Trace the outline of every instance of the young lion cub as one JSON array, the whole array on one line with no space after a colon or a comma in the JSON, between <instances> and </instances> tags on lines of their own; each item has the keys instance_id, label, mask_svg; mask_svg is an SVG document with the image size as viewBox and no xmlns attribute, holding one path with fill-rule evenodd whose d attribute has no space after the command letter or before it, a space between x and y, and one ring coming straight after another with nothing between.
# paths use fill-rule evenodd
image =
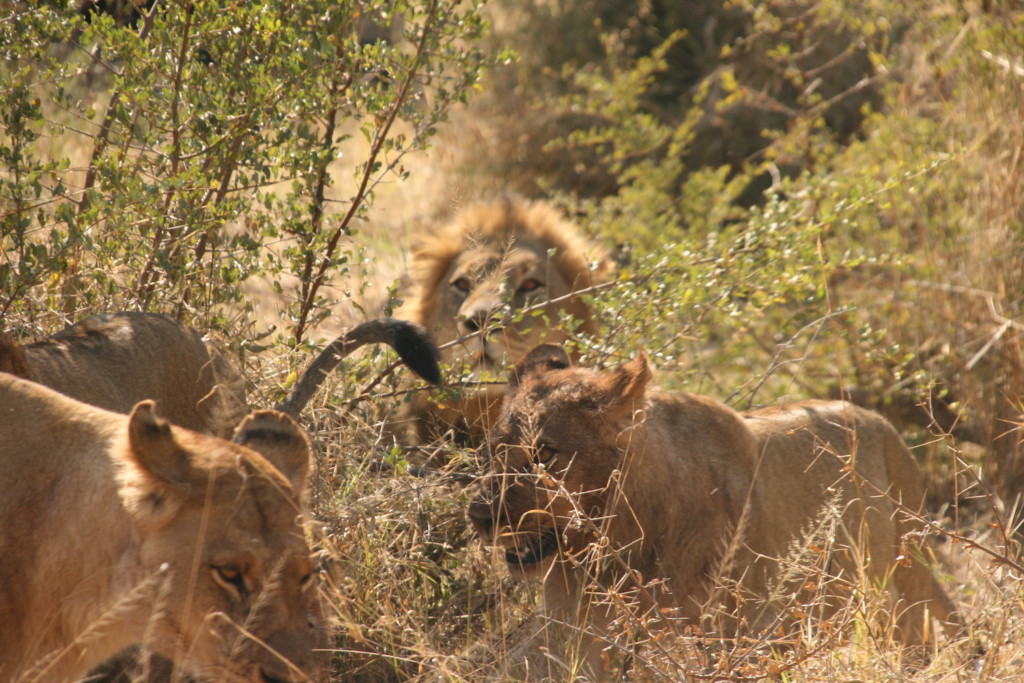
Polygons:
<instances>
[{"instance_id":1,"label":"young lion cub","mask_svg":"<svg viewBox=\"0 0 1024 683\"><path fill-rule=\"evenodd\" d=\"M314 648L324 645L322 618L310 554L300 521L310 458L308 440L291 418L273 411L255 412L240 425L232 442L173 426L156 416L153 401L140 402L129 416L102 410L66 397L35 383L0 373L0 631L0 680L77 681L92 667L131 644L142 642L201 680L295 683L320 675Z\"/></svg>"},{"instance_id":2,"label":"young lion cub","mask_svg":"<svg viewBox=\"0 0 1024 683\"><path fill-rule=\"evenodd\" d=\"M931 616L950 625L954 619L952 604L927 567L901 548L921 526L898 511L896 501L916 512L924 499L919 468L894 429L878 415L843 402L805 402L742 415L702 395L648 392L651 371L644 354L608 373L572 366L561 347L545 344L528 353L515 368L502 416L487 438L489 473L482 478L482 493L470 506L469 515L483 540L504 546L506 563L514 577L543 577L544 609L556 621L575 623L600 634L608 629L609 612L584 597L589 583L622 595L636 589L640 611L671 616L725 636L735 635L743 622L752 634L778 623L783 606L766 600L779 580L781 562L829 508L843 512L834 518L834 545L822 564L834 602L865 567L873 583L888 592L899 638L912 645L928 641ZM588 653L589 666L601 671L599 647Z\"/></svg>"}]
</instances>

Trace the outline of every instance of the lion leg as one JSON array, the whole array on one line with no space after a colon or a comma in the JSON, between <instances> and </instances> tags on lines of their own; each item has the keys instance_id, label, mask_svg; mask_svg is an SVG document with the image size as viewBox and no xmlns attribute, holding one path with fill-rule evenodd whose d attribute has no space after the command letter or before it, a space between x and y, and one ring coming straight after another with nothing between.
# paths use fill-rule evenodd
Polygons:
<instances>
[{"instance_id":1,"label":"lion leg","mask_svg":"<svg viewBox=\"0 0 1024 683\"><path fill-rule=\"evenodd\" d=\"M892 580L900 601L897 617L898 638L908 645L930 646L936 639L931 620L938 621L948 638L955 638L962 630L964 625L960 613L929 567L937 562L926 537L919 544L912 539L923 530L923 524L908 513L899 510L894 519L898 536L897 543L904 542L910 550L910 556L897 563L893 571ZM893 487L889 494L916 514L924 508L925 490L920 471L915 460L901 439L894 431L885 445L886 464Z\"/></svg>"},{"instance_id":2,"label":"lion leg","mask_svg":"<svg viewBox=\"0 0 1024 683\"><path fill-rule=\"evenodd\" d=\"M897 619L897 636L905 645L930 647L935 641L935 631L931 624L933 620L938 622L947 637L954 638L960 633L963 627L962 619L954 604L936 578L928 565L934 558L925 546L909 560L895 567L892 578L899 599Z\"/></svg>"},{"instance_id":3,"label":"lion leg","mask_svg":"<svg viewBox=\"0 0 1024 683\"><path fill-rule=\"evenodd\" d=\"M572 569L564 565L556 564L545 578L543 588L543 620L547 622L545 649L550 653L546 675L557 681L568 674L573 680L582 673L589 680L599 683L609 680L605 650L612 637L611 627L613 619L612 608L596 604L581 584L580 579Z\"/></svg>"}]
</instances>

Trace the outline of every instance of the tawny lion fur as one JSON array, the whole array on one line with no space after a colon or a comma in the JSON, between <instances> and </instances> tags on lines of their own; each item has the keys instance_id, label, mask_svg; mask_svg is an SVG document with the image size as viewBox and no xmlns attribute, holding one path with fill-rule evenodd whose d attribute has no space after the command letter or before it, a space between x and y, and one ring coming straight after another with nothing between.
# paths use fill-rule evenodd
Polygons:
<instances>
[{"instance_id":1,"label":"tawny lion fur","mask_svg":"<svg viewBox=\"0 0 1024 683\"><path fill-rule=\"evenodd\" d=\"M42 341L21 346L7 334L0 331L0 370L37 382L78 400L112 411L126 413L137 403L145 399L159 400L162 417L179 426L227 438L247 413L244 382L239 372L212 345L205 343L198 332L171 317L157 314L123 312L91 316Z\"/></svg>"},{"instance_id":2,"label":"tawny lion fur","mask_svg":"<svg viewBox=\"0 0 1024 683\"><path fill-rule=\"evenodd\" d=\"M445 362L470 369L472 379L501 380L509 363L518 361L529 349L542 342L565 342L569 337L567 325L569 315L578 322L581 332L596 333L598 326L593 312L582 298L567 296L605 281L613 268L605 251L588 240L550 205L514 198L469 205L446 224L421 239L412 250L409 267L413 288L399 316L421 324L433 333L439 346L467 337L464 341L441 349ZM477 391L469 390L462 400L430 405L424 398L403 413L399 437L408 444L423 443L452 426L472 442L480 442L498 412L505 385L493 384ZM512 320L516 311L557 299L561 301L539 308L521 320Z\"/></svg>"},{"instance_id":3,"label":"tawny lion fur","mask_svg":"<svg viewBox=\"0 0 1024 683\"><path fill-rule=\"evenodd\" d=\"M894 429L879 415L843 402L805 402L741 415L708 397L683 393L659 393L646 390L651 374L645 355L607 373L572 366L561 347L541 346L519 362L501 419L488 437L489 469L479 498L470 506L470 517L483 539L505 546L507 564L515 577L543 577L545 611L559 621L569 621L602 631L609 615L580 598L588 575L604 587L618 585L620 594L639 584L622 582L625 564L646 582L666 578L664 586L640 589L638 609L671 608L679 619L728 636L736 634L739 615L753 633L773 624L781 605L764 602L780 575L780 562L835 498L841 513L824 571L834 577L835 595L848 595L840 587L857 581L862 566L873 583L887 591L898 637L912 646L928 642L932 616L951 629L956 620L951 601L913 548L921 525L897 510L896 500L916 512L922 507L924 490L917 464ZM586 559L598 540L608 550L603 561ZM745 597L739 608L733 600L737 584ZM599 653L588 654L592 667L600 669Z\"/></svg>"},{"instance_id":4,"label":"tawny lion fur","mask_svg":"<svg viewBox=\"0 0 1024 683\"><path fill-rule=\"evenodd\" d=\"M256 412L242 423L232 442L172 426L156 416L152 402L141 402L129 416L95 408L28 381L0 373L0 556L6 559L0 566L0 679L12 681L77 681L92 667L130 644L141 643L178 663L182 671L204 680L279 681L290 683L318 679L320 668L314 649L325 644L311 558L300 521L310 460L308 440L292 419L273 411Z\"/></svg>"}]
</instances>

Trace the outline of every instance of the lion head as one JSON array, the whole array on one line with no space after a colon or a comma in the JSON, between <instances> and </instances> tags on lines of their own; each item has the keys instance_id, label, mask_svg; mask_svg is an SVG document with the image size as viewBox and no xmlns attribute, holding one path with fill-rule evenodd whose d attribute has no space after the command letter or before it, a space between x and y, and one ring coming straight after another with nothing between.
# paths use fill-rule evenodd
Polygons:
<instances>
[{"instance_id":1,"label":"lion head","mask_svg":"<svg viewBox=\"0 0 1024 683\"><path fill-rule=\"evenodd\" d=\"M23 349L10 335L3 331L0 331L0 373L5 373L26 379L30 379L30 369Z\"/></svg>"},{"instance_id":2,"label":"lion head","mask_svg":"<svg viewBox=\"0 0 1024 683\"><path fill-rule=\"evenodd\" d=\"M143 644L201 680L306 683L320 674L321 663L315 651L327 642L312 556L301 519L310 462L309 441L293 419L275 411L259 411L243 420L232 442L173 426L157 416L153 401L140 402L129 417L82 404L37 384L0 374L0 412L6 419L0 434L0 459L7 477L0 477L0 507L8 511L0 537L6 567L0 567L0 671L33 680L77 680L91 668L129 645Z\"/></svg>"},{"instance_id":3,"label":"lion head","mask_svg":"<svg viewBox=\"0 0 1024 683\"><path fill-rule=\"evenodd\" d=\"M562 342L570 338L569 317L578 323L580 331L591 334L598 332L597 320L585 300L573 294L607 280L612 266L605 250L587 241L573 224L567 222L548 204L510 198L469 206L436 232L425 237L413 248L409 268L414 288L403 315L433 331L446 363L468 367L471 379L496 378L538 343ZM489 385L475 396L441 407L443 423L450 425L462 420L480 437L495 414L504 386Z\"/></svg>"},{"instance_id":4,"label":"lion head","mask_svg":"<svg viewBox=\"0 0 1024 683\"><path fill-rule=\"evenodd\" d=\"M129 425L129 458L120 476L122 500L141 531L139 553L143 571L163 572L158 614L146 617L147 645L167 658L178 659L184 654L191 672L205 681L234 676L246 681L304 681L319 668L313 650L324 638L313 560L300 523L310 458L307 438L292 420L275 411L258 411L242 421L231 444L175 428L155 417L147 403L134 410Z\"/></svg>"},{"instance_id":5,"label":"lion head","mask_svg":"<svg viewBox=\"0 0 1024 683\"><path fill-rule=\"evenodd\" d=\"M609 374L598 374L589 368L572 367L566 351L555 345L541 345L520 361L510 379L510 389L504 412L488 436L485 449L489 469L481 481L482 495L470 505L469 515L479 535L488 542L504 545L506 562L513 576L524 578L545 576L556 556L580 552L597 537L597 526L609 521L618 491L613 473L622 468L636 412L644 407L644 391L652 373L643 354ZM625 517L616 523L630 524Z\"/></svg>"}]
</instances>

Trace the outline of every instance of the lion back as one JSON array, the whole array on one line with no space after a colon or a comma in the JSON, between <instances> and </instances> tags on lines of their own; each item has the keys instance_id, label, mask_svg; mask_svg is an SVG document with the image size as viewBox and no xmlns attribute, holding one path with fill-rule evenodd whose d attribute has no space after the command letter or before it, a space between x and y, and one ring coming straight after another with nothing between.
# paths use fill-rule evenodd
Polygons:
<instances>
[{"instance_id":1,"label":"lion back","mask_svg":"<svg viewBox=\"0 0 1024 683\"><path fill-rule=\"evenodd\" d=\"M762 523L748 535L754 550L772 558L785 556L792 540L818 525L825 538L839 541L830 572L845 566L856 573L857 554L842 551L843 544L852 544L869 556L868 573L880 586L886 584L891 571L891 585L902 607L896 607L901 637L906 642L924 642L929 637L928 614L947 624L953 623L953 605L926 565L906 556L905 547L919 541L906 535L924 527L916 516L922 508L925 494L922 475L913 457L894 428L878 414L843 401L811 401L751 412L744 416L761 443L762 460L755 486L761 493Z\"/></svg>"},{"instance_id":2,"label":"lion back","mask_svg":"<svg viewBox=\"0 0 1024 683\"><path fill-rule=\"evenodd\" d=\"M161 413L173 423L199 432L228 437L246 413L244 380L227 359L207 344L195 330L168 316L144 313L115 313L92 316L42 341L22 347L28 378L82 402L119 413L128 413L141 399L157 400Z\"/></svg>"}]
</instances>

